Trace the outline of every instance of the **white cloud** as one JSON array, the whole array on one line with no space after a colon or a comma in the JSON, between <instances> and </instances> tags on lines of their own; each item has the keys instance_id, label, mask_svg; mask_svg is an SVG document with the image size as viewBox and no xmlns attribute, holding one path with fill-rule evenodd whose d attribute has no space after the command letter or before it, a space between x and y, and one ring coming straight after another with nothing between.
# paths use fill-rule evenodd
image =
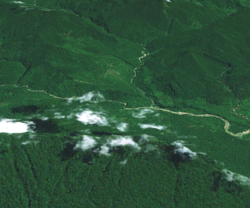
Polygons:
<instances>
[{"instance_id":1,"label":"white cloud","mask_svg":"<svg viewBox=\"0 0 250 208\"><path fill-rule=\"evenodd\" d=\"M197 138L197 136L193 136L189 135L185 136L186 135L179 135L181 136L176 136L177 138L182 139L195 138Z\"/></svg>"},{"instance_id":2,"label":"white cloud","mask_svg":"<svg viewBox=\"0 0 250 208\"><path fill-rule=\"evenodd\" d=\"M121 123L117 125L117 129L124 132L125 131L126 131L128 124L126 123Z\"/></svg>"},{"instance_id":3,"label":"white cloud","mask_svg":"<svg viewBox=\"0 0 250 208\"><path fill-rule=\"evenodd\" d=\"M26 145L32 142L30 141L26 141L21 143L24 145Z\"/></svg>"},{"instance_id":4,"label":"white cloud","mask_svg":"<svg viewBox=\"0 0 250 208\"><path fill-rule=\"evenodd\" d=\"M150 136L152 135L142 134L140 140L138 141L141 145L142 144L146 142L149 142L151 140L149 139L153 139L156 137Z\"/></svg>"},{"instance_id":5,"label":"white cloud","mask_svg":"<svg viewBox=\"0 0 250 208\"><path fill-rule=\"evenodd\" d=\"M79 118L77 120L85 124L85 125L88 124L96 124L104 126L107 126L108 124L108 123L107 119L103 116L102 117L101 112L95 112L88 110L86 110L79 114L77 114L75 115Z\"/></svg>"},{"instance_id":6,"label":"white cloud","mask_svg":"<svg viewBox=\"0 0 250 208\"><path fill-rule=\"evenodd\" d=\"M108 148L106 145L102 145L104 146L101 146L101 150L98 152L103 155L110 156L109 152L108 154L109 150L109 146Z\"/></svg>"},{"instance_id":7,"label":"white cloud","mask_svg":"<svg viewBox=\"0 0 250 208\"><path fill-rule=\"evenodd\" d=\"M68 119L74 118L75 114L73 113L70 114L65 117Z\"/></svg>"},{"instance_id":8,"label":"white cloud","mask_svg":"<svg viewBox=\"0 0 250 208\"><path fill-rule=\"evenodd\" d=\"M32 139L34 139L36 135L34 134L29 134L29 138Z\"/></svg>"},{"instance_id":9,"label":"white cloud","mask_svg":"<svg viewBox=\"0 0 250 208\"><path fill-rule=\"evenodd\" d=\"M57 112L54 114L54 118L59 119L65 118L65 116L58 112Z\"/></svg>"},{"instance_id":10,"label":"white cloud","mask_svg":"<svg viewBox=\"0 0 250 208\"><path fill-rule=\"evenodd\" d=\"M158 146L156 145L155 145L150 144L146 145L146 147L144 151L146 153L150 151L153 151L158 149Z\"/></svg>"},{"instance_id":11,"label":"white cloud","mask_svg":"<svg viewBox=\"0 0 250 208\"><path fill-rule=\"evenodd\" d=\"M75 147L74 149L78 149L87 150L94 147L97 143L94 139L94 138L90 136L84 135L83 138L83 140L78 142Z\"/></svg>"},{"instance_id":12,"label":"white cloud","mask_svg":"<svg viewBox=\"0 0 250 208\"><path fill-rule=\"evenodd\" d=\"M247 177L239 174L235 174L234 176L235 180L239 181L241 185L248 185L249 187L250 183L250 179Z\"/></svg>"},{"instance_id":13,"label":"white cloud","mask_svg":"<svg viewBox=\"0 0 250 208\"><path fill-rule=\"evenodd\" d=\"M160 130L164 129L166 127L162 126L157 126L153 124L154 125L148 124L139 124L139 126L143 129L150 128L154 128Z\"/></svg>"},{"instance_id":14,"label":"white cloud","mask_svg":"<svg viewBox=\"0 0 250 208\"><path fill-rule=\"evenodd\" d=\"M23 145L32 144L30 143L35 143L35 144L39 142L37 141L27 141L20 143Z\"/></svg>"},{"instance_id":15,"label":"white cloud","mask_svg":"<svg viewBox=\"0 0 250 208\"><path fill-rule=\"evenodd\" d=\"M108 156L112 155L109 153L110 148L120 146L131 146L136 149L139 150L141 149L137 143L133 141L131 137L129 136L114 136L115 139L108 139L105 144L101 145L100 150L97 149L93 151L95 152L104 155Z\"/></svg>"},{"instance_id":16,"label":"white cloud","mask_svg":"<svg viewBox=\"0 0 250 208\"><path fill-rule=\"evenodd\" d=\"M248 177L235 173L231 172L231 171L224 169L222 171L225 175L225 179L229 181L237 181L242 185L248 185L249 187L250 183L250 179Z\"/></svg>"},{"instance_id":17,"label":"white cloud","mask_svg":"<svg viewBox=\"0 0 250 208\"><path fill-rule=\"evenodd\" d=\"M90 92L80 97L74 98L70 98L68 99L68 103L72 102L73 101L80 101L80 103L85 102L100 102L105 100L104 96L100 94L100 92Z\"/></svg>"},{"instance_id":18,"label":"white cloud","mask_svg":"<svg viewBox=\"0 0 250 208\"><path fill-rule=\"evenodd\" d=\"M120 164L125 165L127 163L127 159L125 159L125 160L120 162Z\"/></svg>"},{"instance_id":19,"label":"white cloud","mask_svg":"<svg viewBox=\"0 0 250 208\"><path fill-rule=\"evenodd\" d=\"M198 154L203 155L205 155L206 157L207 154L203 152L198 152Z\"/></svg>"},{"instance_id":20,"label":"white cloud","mask_svg":"<svg viewBox=\"0 0 250 208\"><path fill-rule=\"evenodd\" d=\"M14 120L10 119L2 119L0 122L0 133L11 133L9 134L16 133L20 133L31 132L33 131L29 129L29 125L31 124L35 124L32 122L14 122Z\"/></svg>"},{"instance_id":21,"label":"white cloud","mask_svg":"<svg viewBox=\"0 0 250 208\"><path fill-rule=\"evenodd\" d=\"M191 158L195 158L197 155L197 153L193 152L182 144L184 142L182 141L177 141L170 144L172 145L177 148L174 150L174 153L178 153L183 154L187 153Z\"/></svg>"},{"instance_id":22,"label":"white cloud","mask_svg":"<svg viewBox=\"0 0 250 208\"><path fill-rule=\"evenodd\" d=\"M222 171L225 175L226 180L230 181L234 181L234 177L233 177L235 173L232 172L225 169L222 170Z\"/></svg>"},{"instance_id":23,"label":"white cloud","mask_svg":"<svg viewBox=\"0 0 250 208\"><path fill-rule=\"evenodd\" d=\"M131 137L129 136L118 136L117 139L114 139L109 142L109 145L113 146L111 147L120 146L124 146L128 145L133 147L137 149L141 149L137 143L133 141Z\"/></svg>"},{"instance_id":24,"label":"white cloud","mask_svg":"<svg viewBox=\"0 0 250 208\"><path fill-rule=\"evenodd\" d=\"M14 3L20 4L24 4L24 2L18 1L14 1Z\"/></svg>"},{"instance_id":25,"label":"white cloud","mask_svg":"<svg viewBox=\"0 0 250 208\"><path fill-rule=\"evenodd\" d=\"M151 113L155 112L151 109L142 109L142 111L141 109L139 113L133 112L132 111L132 116L136 118L146 118L145 114L146 115L147 113Z\"/></svg>"},{"instance_id":26,"label":"white cloud","mask_svg":"<svg viewBox=\"0 0 250 208\"><path fill-rule=\"evenodd\" d=\"M48 117L42 116L39 118L44 121L50 119Z\"/></svg>"}]
</instances>

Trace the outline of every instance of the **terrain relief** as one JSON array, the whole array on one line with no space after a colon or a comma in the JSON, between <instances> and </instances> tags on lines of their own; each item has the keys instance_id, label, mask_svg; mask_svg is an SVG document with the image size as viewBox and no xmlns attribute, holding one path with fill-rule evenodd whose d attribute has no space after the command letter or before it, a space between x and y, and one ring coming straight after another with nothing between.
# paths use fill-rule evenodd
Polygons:
<instances>
[{"instance_id":1,"label":"terrain relief","mask_svg":"<svg viewBox=\"0 0 250 208\"><path fill-rule=\"evenodd\" d=\"M250 156L249 152L250 138L250 49L250 2L246 0L113 0L109 1L99 0L94 1L84 0L30 0L20 1L0 0L0 193L0 207L28 207L32 208L55 207L112 207L117 208L150 207L221 207L250 207Z\"/></svg>"}]
</instances>

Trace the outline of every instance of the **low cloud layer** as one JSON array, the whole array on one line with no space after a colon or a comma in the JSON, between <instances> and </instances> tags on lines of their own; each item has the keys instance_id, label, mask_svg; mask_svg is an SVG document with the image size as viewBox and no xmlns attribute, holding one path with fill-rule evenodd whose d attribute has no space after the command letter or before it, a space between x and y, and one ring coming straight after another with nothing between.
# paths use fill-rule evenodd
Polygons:
<instances>
[{"instance_id":1,"label":"low cloud layer","mask_svg":"<svg viewBox=\"0 0 250 208\"><path fill-rule=\"evenodd\" d=\"M109 143L109 144L111 147L122 146L131 146L138 150L141 149L137 143L133 141L131 137L129 136L119 136L115 139L112 139Z\"/></svg>"},{"instance_id":2,"label":"low cloud layer","mask_svg":"<svg viewBox=\"0 0 250 208\"><path fill-rule=\"evenodd\" d=\"M89 136L85 135L83 136L83 140L78 142L75 147L75 149L80 149L85 150L83 151L93 148L96 144L97 146L97 143L94 138L94 137Z\"/></svg>"},{"instance_id":3,"label":"low cloud layer","mask_svg":"<svg viewBox=\"0 0 250 208\"><path fill-rule=\"evenodd\" d=\"M13 3L20 4L24 4L24 2L20 1L13 1Z\"/></svg>"},{"instance_id":4,"label":"low cloud layer","mask_svg":"<svg viewBox=\"0 0 250 208\"><path fill-rule=\"evenodd\" d=\"M162 130L166 128L167 127L162 126L158 126L153 124L139 124L140 128L145 129L150 128L159 129L157 130Z\"/></svg>"},{"instance_id":5,"label":"low cloud layer","mask_svg":"<svg viewBox=\"0 0 250 208\"><path fill-rule=\"evenodd\" d=\"M80 101L80 103L85 102L93 102L95 103L100 102L105 100L104 96L99 93L101 92L90 92L80 97L74 98L70 98L68 99L68 103L71 103L73 101Z\"/></svg>"},{"instance_id":6,"label":"low cloud layer","mask_svg":"<svg viewBox=\"0 0 250 208\"><path fill-rule=\"evenodd\" d=\"M103 155L110 156L110 152L109 154L110 148L106 145L102 145L100 148L99 154Z\"/></svg>"},{"instance_id":7,"label":"low cloud layer","mask_svg":"<svg viewBox=\"0 0 250 208\"><path fill-rule=\"evenodd\" d=\"M155 111L151 109L143 109L138 112L132 112L132 116L136 118L146 118L146 114L151 113L153 113Z\"/></svg>"},{"instance_id":8,"label":"low cloud layer","mask_svg":"<svg viewBox=\"0 0 250 208\"><path fill-rule=\"evenodd\" d=\"M67 116L62 115L60 112L56 112L55 114L54 112L54 118L59 119L63 119Z\"/></svg>"},{"instance_id":9,"label":"low cloud layer","mask_svg":"<svg viewBox=\"0 0 250 208\"><path fill-rule=\"evenodd\" d=\"M30 124L33 124L33 122L15 122L15 120L9 119L2 119L0 122L0 133L7 133L11 134L15 133L19 133L32 132L32 131L29 127Z\"/></svg>"},{"instance_id":10,"label":"low cloud layer","mask_svg":"<svg viewBox=\"0 0 250 208\"><path fill-rule=\"evenodd\" d=\"M84 135L83 138L83 140L78 142L75 147L74 149L80 149L84 151L85 151L92 148L97 146L99 143L100 147L96 149L92 152L98 153L102 155L110 156L111 154L109 153L111 149L112 149L119 146L129 146L133 148L134 149L139 150L142 148L134 141L133 140L131 136L112 136L112 138L109 138L105 140L99 140L99 138L86 135Z\"/></svg>"},{"instance_id":11,"label":"low cloud layer","mask_svg":"<svg viewBox=\"0 0 250 208\"><path fill-rule=\"evenodd\" d=\"M86 110L78 114L76 114L77 118L77 120L85 124L85 125L90 124L96 124L102 126L107 126L109 125L107 120L105 116L101 115L104 113L100 112L94 112L90 110Z\"/></svg>"},{"instance_id":12,"label":"low cloud layer","mask_svg":"<svg viewBox=\"0 0 250 208\"><path fill-rule=\"evenodd\" d=\"M177 154L187 154L190 158L194 159L197 155L197 153L193 152L182 144L185 142L181 141L176 141L170 144L176 148L175 150L174 148L174 153Z\"/></svg>"},{"instance_id":13,"label":"low cloud layer","mask_svg":"<svg viewBox=\"0 0 250 208\"><path fill-rule=\"evenodd\" d=\"M240 183L242 185L246 185L250 186L250 179L248 177L235 173L225 169L222 170L222 171L225 175L225 179L229 181L236 181Z\"/></svg>"},{"instance_id":14,"label":"low cloud layer","mask_svg":"<svg viewBox=\"0 0 250 208\"><path fill-rule=\"evenodd\" d=\"M121 123L117 125L117 129L123 132L127 130L127 128L128 124L126 123Z\"/></svg>"}]
</instances>

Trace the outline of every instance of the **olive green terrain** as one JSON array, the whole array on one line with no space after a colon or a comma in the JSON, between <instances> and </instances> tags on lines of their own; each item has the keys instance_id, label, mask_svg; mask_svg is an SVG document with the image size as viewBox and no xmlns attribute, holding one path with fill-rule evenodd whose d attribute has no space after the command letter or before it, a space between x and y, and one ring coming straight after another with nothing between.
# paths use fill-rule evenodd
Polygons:
<instances>
[{"instance_id":1,"label":"olive green terrain","mask_svg":"<svg viewBox=\"0 0 250 208\"><path fill-rule=\"evenodd\" d=\"M116 208L123 207L250 207L250 183L246 184L236 180L228 180L223 171L226 169L250 178L249 135L239 136L232 135L250 129L250 6L250 0L174 0L170 2L161 0L49 0L27 0L20 2L0 0L0 117L22 121L31 121L34 133L14 134L0 133L0 207L61 207L112 207ZM141 149L137 150L129 146L121 146L111 149L110 156L98 154L102 144L115 136L130 137L140 145ZM102 112L109 120L110 126L99 126L95 124L84 124L76 120L76 116L72 116L86 109ZM174 154L173 142L180 140L198 156L194 159ZM83 134L97 138L97 146L84 151L75 148L77 142L82 141ZM90 92L99 92L105 99L85 102L76 101L70 102L66 98L79 97ZM152 124L166 126L163 130L139 128L139 124ZM137 118L133 115L146 108L153 110L142 118ZM125 131L121 131L116 128L117 123L127 122L129 128ZM229 122L231 135L226 132L225 120ZM142 139L145 134L150 136L149 142ZM174 112L186 112L190 115L179 115ZM58 119L55 113L65 115ZM204 113L212 116L205 117Z\"/></svg>"}]
</instances>

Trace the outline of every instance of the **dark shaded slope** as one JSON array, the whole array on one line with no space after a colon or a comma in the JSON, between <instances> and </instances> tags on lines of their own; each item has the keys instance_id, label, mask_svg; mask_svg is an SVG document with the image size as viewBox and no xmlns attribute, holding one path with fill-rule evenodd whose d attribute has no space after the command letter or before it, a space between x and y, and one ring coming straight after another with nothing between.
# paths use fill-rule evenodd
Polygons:
<instances>
[{"instance_id":1,"label":"dark shaded slope","mask_svg":"<svg viewBox=\"0 0 250 208\"><path fill-rule=\"evenodd\" d=\"M248 82L250 60L249 39L249 28L250 10L247 8L228 16L222 20L219 20L208 25L201 29L185 31L154 40L146 46L151 54L147 59L141 70L138 70L138 75L135 80L135 84L146 92L146 95L152 97L158 105L168 107L198 107L201 109L207 110L211 113L215 112L220 115L229 116L225 114L220 110L215 109L223 106L230 112L233 108L237 106L238 99L247 98L250 93ZM149 85L153 92L148 90Z\"/></svg>"},{"instance_id":2,"label":"dark shaded slope","mask_svg":"<svg viewBox=\"0 0 250 208\"><path fill-rule=\"evenodd\" d=\"M159 0L154 1L148 0L126 1L127 0L121 1L113 0L108 2L104 0L99 1L55 1L48 4L48 7L55 8L61 8L72 11L82 17L87 17L96 24L103 27L106 31L128 39L137 42L144 43L154 38L159 35L162 35L167 26L168 22L165 17L163 11L162 4L163 6L163 1ZM38 1L38 5L42 6L47 4L41 1Z\"/></svg>"},{"instance_id":3,"label":"dark shaded slope","mask_svg":"<svg viewBox=\"0 0 250 208\"><path fill-rule=\"evenodd\" d=\"M105 0L93 1L80 1L82 0L74 1L70 0L66 1L52 1L46 2L39 0L37 0L37 6L59 9L62 8L73 12L82 17L86 17L96 24L104 28L107 32L112 33L130 40L142 43L146 43L155 38L163 35L172 33L172 29L176 32L203 27L205 25L222 18L243 8L243 7L238 0L210 1L198 1L174 0L170 2L162 0L112 0L107 3Z\"/></svg>"},{"instance_id":4,"label":"dark shaded slope","mask_svg":"<svg viewBox=\"0 0 250 208\"><path fill-rule=\"evenodd\" d=\"M0 152L5 151L5 155L0 155L1 164L1 173L0 180L4 187L1 192L2 199L0 202L1 205L8 203L10 207L15 206L20 200L23 207L28 207L28 204L33 207L49 206L50 207L70 207L74 206L101 207L160 207L185 207L189 203L191 208L195 206L202 207L245 207L249 202L249 189L241 185L236 181L227 181L218 164L208 158L208 157L200 155L194 160L179 161L178 167L175 167L172 160L167 160L172 153L173 148L168 145L163 145L161 149L145 153L141 152L131 154L130 148L118 148L122 151L114 151L110 157L102 156L89 150L85 152L73 150L73 145L63 144L61 140L57 137L46 136L43 143L39 143L33 146L21 146L13 141L10 147L1 147ZM121 158L126 155L127 162L121 165ZM15 200L6 200L15 197Z\"/></svg>"}]
</instances>

